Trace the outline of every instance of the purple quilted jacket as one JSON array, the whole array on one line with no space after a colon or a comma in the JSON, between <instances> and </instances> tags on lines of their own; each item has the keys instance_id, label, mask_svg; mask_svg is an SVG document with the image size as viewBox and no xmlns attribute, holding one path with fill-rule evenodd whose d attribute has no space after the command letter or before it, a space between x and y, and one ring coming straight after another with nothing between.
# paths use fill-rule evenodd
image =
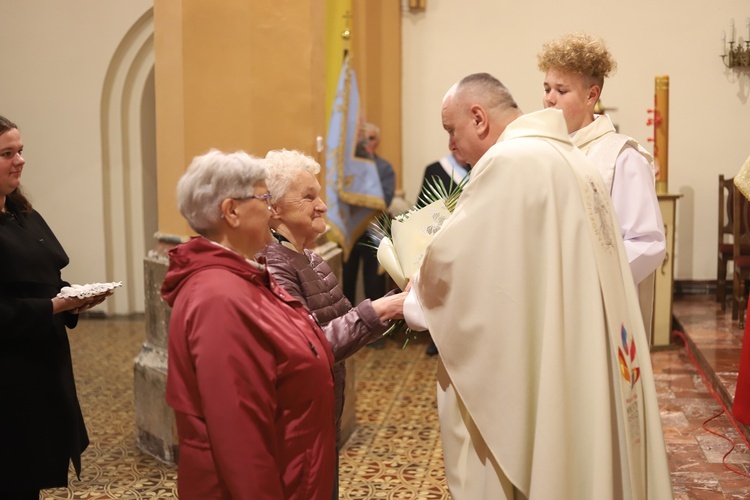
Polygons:
<instances>
[{"instance_id":1,"label":"purple quilted jacket","mask_svg":"<svg viewBox=\"0 0 750 500\"><path fill-rule=\"evenodd\" d=\"M340 444L341 417L343 412L346 369L343 361L361 348L379 337L388 328L389 323L380 321L368 298L354 308L348 300L331 268L320 256L309 250L301 253L274 241L258 255L265 256L268 269L278 284L308 307L322 328L332 348L336 363L333 368L335 391L337 442L337 450Z\"/></svg>"}]
</instances>

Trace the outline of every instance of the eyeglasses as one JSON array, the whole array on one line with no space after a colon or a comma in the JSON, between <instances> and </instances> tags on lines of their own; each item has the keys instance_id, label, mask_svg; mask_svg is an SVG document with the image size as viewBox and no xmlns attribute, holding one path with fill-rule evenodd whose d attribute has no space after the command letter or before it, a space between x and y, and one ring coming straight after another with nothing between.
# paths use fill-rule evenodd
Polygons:
<instances>
[{"instance_id":1,"label":"eyeglasses","mask_svg":"<svg viewBox=\"0 0 750 500\"><path fill-rule=\"evenodd\" d=\"M264 201L269 209L271 208L271 204L270 200L272 196L271 193L266 193L262 195L250 195L245 197L233 198L234 200L239 201L243 201L251 199L256 199Z\"/></svg>"}]
</instances>

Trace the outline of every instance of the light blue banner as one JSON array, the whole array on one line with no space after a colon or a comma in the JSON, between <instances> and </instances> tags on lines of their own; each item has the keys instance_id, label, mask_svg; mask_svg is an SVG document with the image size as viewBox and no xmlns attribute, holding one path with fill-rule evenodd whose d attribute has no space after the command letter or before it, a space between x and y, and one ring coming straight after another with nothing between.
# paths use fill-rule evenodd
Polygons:
<instances>
[{"instance_id":1,"label":"light blue banner","mask_svg":"<svg viewBox=\"0 0 750 500\"><path fill-rule=\"evenodd\" d=\"M327 167L326 200L328 208L327 217L331 228L330 237L342 247L346 259L352 247L367 228L375 215L386 209L381 182L374 161L355 156L357 141L362 124L360 120L360 103L356 77L348 55L344 61L339 79L328 131L326 167Z\"/></svg>"}]
</instances>

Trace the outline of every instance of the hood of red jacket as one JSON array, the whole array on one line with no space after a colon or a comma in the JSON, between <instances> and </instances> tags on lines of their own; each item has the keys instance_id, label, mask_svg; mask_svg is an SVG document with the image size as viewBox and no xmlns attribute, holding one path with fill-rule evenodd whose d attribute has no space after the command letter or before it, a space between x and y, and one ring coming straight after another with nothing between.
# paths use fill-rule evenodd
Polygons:
<instances>
[{"instance_id":1,"label":"hood of red jacket","mask_svg":"<svg viewBox=\"0 0 750 500\"><path fill-rule=\"evenodd\" d=\"M169 251L169 266L161 290L161 294L164 300L172 307L179 292L186 281L196 273L211 268L223 268L249 281L255 276L256 281L260 275L264 284L269 285L268 273L257 269L250 264L241 256L202 237L194 237L188 242L177 246Z\"/></svg>"}]
</instances>

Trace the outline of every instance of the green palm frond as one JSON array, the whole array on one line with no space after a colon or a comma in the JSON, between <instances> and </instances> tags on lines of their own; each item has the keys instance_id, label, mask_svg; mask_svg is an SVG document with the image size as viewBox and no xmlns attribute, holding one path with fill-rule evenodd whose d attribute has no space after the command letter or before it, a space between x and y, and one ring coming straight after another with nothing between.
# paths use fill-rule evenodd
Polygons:
<instances>
[{"instance_id":1,"label":"green palm frond","mask_svg":"<svg viewBox=\"0 0 750 500\"><path fill-rule=\"evenodd\" d=\"M406 215L408 218L408 213L424 207L438 200L443 200L448 210L452 213L462 192L469 180L468 174L457 184L451 180L447 188L440 177L431 177L425 181L425 189L421 192L416 204ZM377 249L380 240L385 237L391 238L391 228L393 219L387 212L382 212L370 226L375 234L377 239L367 246Z\"/></svg>"},{"instance_id":2,"label":"green palm frond","mask_svg":"<svg viewBox=\"0 0 750 500\"><path fill-rule=\"evenodd\" d=\"M383 337L388 336L393 336L399 334L403 334L405 337L402 349L405 349L411 339L416 339L417 337L416 332L410 328L409 328L404 319L397 320L391 320L391 323L389 327L382 335Z\"/></svg>"},{"instance_id":3,"label":"green palm frond","mask_svg":"<svg viewBox=\"0 0 750 500\"><path fill-rule=\"evenodd\" d=\"M375 221L370 223L370 237L367 242L362 245L373 249L376 253L377 251L381 240L386 237L391 238L391 231L392 219L387 212L381 212L381 214L376 217Z\"/></svg>"},{"instance_id":4,"label":"green palm frond","mask_svg":"<svg viewBox=\"0 0 750 500\"><path fill-rule=\"evenodd\" d=\"M425 188L421 194L417 202L417 208L421 208L441 199L444 201L449 211L453 212L459 197L469 180L469 176L465 176L458 184L454 183L452 178L447 188L441 178L435 176L425 180Z\"/></svg>"}]
</instances>

